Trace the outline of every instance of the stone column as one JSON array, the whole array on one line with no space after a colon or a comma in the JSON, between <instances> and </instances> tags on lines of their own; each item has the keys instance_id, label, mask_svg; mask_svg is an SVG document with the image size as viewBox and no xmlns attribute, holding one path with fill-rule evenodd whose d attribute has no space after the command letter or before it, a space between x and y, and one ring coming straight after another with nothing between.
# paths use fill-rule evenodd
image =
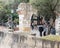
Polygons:
<instances>
[{"instance_id":1,"label":"stone column","mask_svg":"<svg viewBox=\"0 0 60 48\"><path fill-rule=\"evenodd\" d=\"M28 5L26 3L22 3L18 6L17 12L19 16L19 30L20 32L30 32L31 29L30 29L30 17L31 17L31 13L28 10L30 7L27 8ZM28 12L30 13L28 14ZM30 15L29 15L30 14Z\"/></svg>"},{"instance_id":2,"label":"stone column","mask_svg":"<svg viewBox=\"0 0 60 48\"><path fill-rule=\"evenodd\" d=\"M60 15L57 19L56 17L55 23L56 35L60 35Z\"/></svg>"}]
</instances>

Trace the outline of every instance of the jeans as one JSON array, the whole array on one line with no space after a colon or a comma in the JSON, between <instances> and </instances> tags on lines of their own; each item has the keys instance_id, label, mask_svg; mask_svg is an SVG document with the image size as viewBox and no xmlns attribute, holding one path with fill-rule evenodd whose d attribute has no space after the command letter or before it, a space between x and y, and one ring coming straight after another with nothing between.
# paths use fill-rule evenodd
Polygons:
<instances>
[{"instance_id":1,"label":"jeans","mask_svg":"<svg viewBox=\"0 0 60 48\"><path fill-rule=\"evenodd\" d=\"M42 36L43 27L39 27L40 36Z\"/></svg>"}]
</instances>

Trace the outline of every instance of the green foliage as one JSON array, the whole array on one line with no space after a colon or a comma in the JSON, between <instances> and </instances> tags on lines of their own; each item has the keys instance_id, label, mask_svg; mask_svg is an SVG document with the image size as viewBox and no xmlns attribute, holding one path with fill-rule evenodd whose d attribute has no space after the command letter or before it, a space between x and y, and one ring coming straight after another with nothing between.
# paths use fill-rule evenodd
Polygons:
<instances>
[{"instance_id":1,"label":"green foliage","mask_svg":"<svg viewBox=\"0 0 60 48\"><path fill-rule=\"evenodd\" d=\"M56 15L54 12L56 10L57 11L58 10L58 6L60 2L60 0L30 0L30 2L35 9L37 9L39 15L41 15L45 16L45 17L47 20L51 18L53 18L55 21Z\"/></svg>"},{"instance_id":2,"label":"green foliage","mask_svg":"<svg viewBox=\"0 0 60 48\"><path fill-rule=\"evenodd\" d=\"M25 2L26 3L30 1L28 0L20 0L20 2Z\"/></svg>"},{"instance_id":3,"label":"green foliage","mask_svg":"<svg viewBox=\"0 0 60 48\"><path fill-rule=\"evenodd\" d=\"M3 5L3 2L0 2L0 23L2 21L2 18L3 20L6 21L6 20L4 20L5 19L8 18L5 16L5 8L4 7L5 5ZM3 19L3 18L5 18Z\"/></svg>"},{"instance_id":4,"label":"green foliage","mask_svg":"<svg viewBox=\"0 0 60 48\"><path fill-rule=\"evenodd\" d=\"M7 1L3 0L4 1L0 0L0 21L1 23L3 19L3 22L7 22L8 21L8 17L11 16L12 16L13 22L15 19L18 24L18 19L19 21L18 16L18 14L17 16L16 10L18 7L18 6L21 2L25 2L26 3L30 1L28 0L7 0L9 1L5 0ZM14 11L14 13L11 13L11 9L15 10Z\"/></svg>"},{"instance_id":5,"label":"green foliage","mask_svg":"<svg viewBox=\"0 0 60 48\"><path fill-rule=\"evenodd\" d=\"M17 13L16 12L15 10L14 13L11 13L11 9L16 10L16 8L13 8L15 6L14 3L11 4L12 3L4 4L4 2L1 1L0 3L0 22L2 22L3 19L3 22L7 22L8 21L8 18L9 16L12 16L14 22L15 18L17 19L18 17ZM12 7L13 6L13 7Z\"/></svg>"},{"instance_id":6,"label":"green foliage","mask_svg":"<svg viewBox=\"0 0 60 48\"><path fill-rule=\"evenodd\" d=\"M47 40L53 41L60 42L60 36L58 35L47 35L49 36L42 37L42 39Z\"/></svg>"}]
</instances>

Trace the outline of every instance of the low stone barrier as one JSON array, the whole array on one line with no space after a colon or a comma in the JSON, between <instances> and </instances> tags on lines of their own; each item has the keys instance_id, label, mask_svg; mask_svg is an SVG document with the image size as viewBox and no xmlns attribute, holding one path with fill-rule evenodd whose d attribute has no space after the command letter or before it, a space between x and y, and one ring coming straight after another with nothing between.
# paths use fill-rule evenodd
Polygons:
<instances>
[{"instance_id":1,"label":"low stone barrier","mask_svg":"<svg viewBox=\"0 0 60 48\"><path fill-rule=\"evenodd\" d=\"M0 48L60 48L60 42L56 41L52 41L43 39L40 37L32 36L28 33L18 33L10 32L6 33L4 32L0 32Z\"/></svg>"}]
</instances>

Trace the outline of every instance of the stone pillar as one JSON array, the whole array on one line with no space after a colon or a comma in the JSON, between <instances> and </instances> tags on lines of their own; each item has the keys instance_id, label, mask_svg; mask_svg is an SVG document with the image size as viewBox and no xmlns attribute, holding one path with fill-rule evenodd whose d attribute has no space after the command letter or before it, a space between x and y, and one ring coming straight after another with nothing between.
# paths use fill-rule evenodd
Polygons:
<instances>
[{"instance_id":1,"label":"stone pillar","mask_svg":"<svg viewBox=\"0 0 60 48\"><path fill-rule=\"evenodd\" d=\"M60 35L60 16L56 18L55 23L56 35Z\"/></svg>"},{"instance_id":2,"label":"stone pillar","mask_svg":"<svg viewBox=\"0 0 60 48\"><path fill-rule=\"evenodd\" d=\"M32 14L31 13L29 8L31 7L28 7L29 5L25 3L20 3L20 5L18 7L17 12L19 16L19 31L22 32L30 32L31 31L30 24L30 19Z\"/></svg>"}]
</instances>

